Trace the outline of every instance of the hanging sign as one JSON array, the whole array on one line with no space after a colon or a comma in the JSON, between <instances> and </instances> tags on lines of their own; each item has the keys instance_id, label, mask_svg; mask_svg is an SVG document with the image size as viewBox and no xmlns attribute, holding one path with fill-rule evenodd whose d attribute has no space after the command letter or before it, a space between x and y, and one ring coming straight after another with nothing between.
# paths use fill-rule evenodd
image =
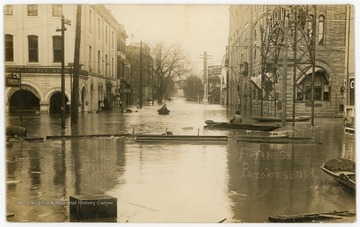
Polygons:
<instances>
[{"instance_id":1,"label":"hanging sign","mask_svg":"<svg viewBox=\"0 0 360 227\"><path fill-rule=\"evenodd\" d=\"M11 74L7 74L6 79L6 87L20 87L21 83L21 78L20 74L14 73L9 73Z\"/></svg>"}]
</instances>

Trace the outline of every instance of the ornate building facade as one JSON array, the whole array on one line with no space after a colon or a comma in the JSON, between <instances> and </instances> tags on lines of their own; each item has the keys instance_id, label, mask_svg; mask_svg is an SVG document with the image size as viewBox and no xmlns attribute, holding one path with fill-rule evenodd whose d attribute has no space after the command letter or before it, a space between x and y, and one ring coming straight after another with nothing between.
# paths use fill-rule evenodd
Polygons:
<instances>
[{"instance_id":1,"label":"ornate building facade","mask_svg":"<svg viewBox=\"0 0 360 227\"><path fill-rule=\"evenodd\" d=\"M72 67L74 59L77 5L37 4L27 5L6 5L4 9L5 57L5 76L9 76L12 72L21 76L21 93L19 87L5 87L5 112L18 112L20 107L25 111L32 112L41 112L60 113L61 82L61 69L62 53L61 42L62 38L60 31L62 15L66 20L65 28L64 43L65 82L65 97L68 111L71 99L72 75ZM102 5L81 5L81 24L80 59L81 68L79 78L79 111L91 111L98 110L104 101L110 101L116 88L117 68L117 35L118 23L109 10Z\"/></svg>"}]
</instances>

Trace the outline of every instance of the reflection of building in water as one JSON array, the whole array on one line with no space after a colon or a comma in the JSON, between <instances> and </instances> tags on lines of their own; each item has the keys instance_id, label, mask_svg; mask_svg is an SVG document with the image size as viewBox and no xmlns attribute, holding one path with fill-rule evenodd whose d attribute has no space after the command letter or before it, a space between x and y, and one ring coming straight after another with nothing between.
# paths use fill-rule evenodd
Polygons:
<instances>
[{"instance_id":1,"label":"reflection of building in water","mask_svg":"<svg viewBox=\"0 0 360 227\"><path fill-rule=\"evenodd\" d=\"M277 146L265 143L261 144L241 142L241 144L231 144L234 148L229 149L228 156L228 171L229 175L228 186L228 193L232 206L232 220L244 222L267 222L267 217L278 214L301 213L308 213L317 212L320 210L336 209L343 209L344 203L339 203L339 197L347 202L347 206L353 206L355 201L344 192L339 192L339 189L330 185L328 177L323 173L319 167L326 161L335 157L354 155L354 140L345 138L343 143L343 132L341 128L341 123L337 120L327 120L321 119L321 124L318 131L320 140L324 142L326 141L326 145L310 144L284 144ZM340 150L343 145L343 151Z\"/></svg>"},{"instance_id":2,"label":"reflection of building in water","mask_svg":"<svg viewBox=\"0 0 360 227\"><path fill-rule=\"evenodd\" d=\"M355 139L353 135L344 135L344 140L342 148L341 157L342 158L349 159L355 161L356 161L355 152Z\"/></svg>"},{"instance_id":3,"label":"reflection of building in water","mask_svg":"<svg viewBox=\"0 0 360 227\"><path fill-rule=\"evenodd\" d=\"M122 174L124 162L124 142L120 139L86 139L75 141L49 141L42 143L34 143L24 142L16 144L12 147L7 149L8 154L16 154L13 161L7 163L7 181L14 182L8 185L7 190L7 214L12 213L16 215L10 221L61 222L68 221L69 210L69 206L64 206L69 200L70 196L81 194L105 194L113 188L118 182L118 178Z\"/></svg>"},{"instance_id":4,"label":"reflection of building in water","mask_svg":"<svg viewBox=\"0 0 360 227\"><path fill-rule=\"evenodd\" d=\"M117 167L118 159L122 157L124 153L124 150L118 148L123 147L123 141L118 139L87 139L89 140L76 141L72 142L72 160L75 165L72 169L74 175L72 179L73 185L71 185L77 189L73 192L76 194L100 194L105 193L114 187L117 182ZM122 154L119 157L118 153ZM74 144L78 143L78 145Z\"/></svg>"}]
</instances>

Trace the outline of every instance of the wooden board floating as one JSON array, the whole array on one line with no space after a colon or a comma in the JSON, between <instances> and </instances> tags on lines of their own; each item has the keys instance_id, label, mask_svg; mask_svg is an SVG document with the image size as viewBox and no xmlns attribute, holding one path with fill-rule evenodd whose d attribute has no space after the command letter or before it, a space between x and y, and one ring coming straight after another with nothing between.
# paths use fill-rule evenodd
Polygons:
<instances>
[{"instance_id":1,"label":"wooden board floating","mask_svg":"<svg viewBox=\"0 0 360 227\"><path fill-rule=\"evenodd\" d=\"M228 137L226 136L204 136L184 135L137 135L136 137L136 141L139 142L154 142L169 141L173 141L192 142L211 142L228 141Z\"/></svg>"},{"instance_id":2,"label":"wooden board floating","mask_svg":"<svg viewBox=\"0 0 360 227\"><path fill-rule=\"evenodd\" d=\"M121 134L101 134L83 135L68 135L50 136L46 136L46 139L49 140L66 139L73 139L86 138L90 138L111 137L129 137L134 136L133 134L125 133Z\"/></svg>"},{"instance_id":3,"label":"wooden board floating","mask_svg":"<svg viewBox=\"0 0 360 227\"><path fill-rule=\"evenodd\" d=\"M204 128L209 129L227 129L234 130L232 129L239 130L245 130L264 131L271 131L277 129L281 127L280 125L275 125L255 124L232 124L228 122L216 122L211 120L207 120L205 121L206 125L205 124Z\"/></svg>"},{"instance_id":4,"label":"wooden board floating","mask_svg":"<svg viewBox=\"0 0 360 227\"><path fill-rule=\"evenodd\" d=\"M261 122L281 122L282 120L282 118L278 117L252 117L252 119ZM299 117L295 117L295 121L298 122L303 121L307 121L311 119L311 117L309 116L297 116ZM287 122L291 122L293 121L293 117L287 117L286 120Z\"/></svg>"}]
</instances>

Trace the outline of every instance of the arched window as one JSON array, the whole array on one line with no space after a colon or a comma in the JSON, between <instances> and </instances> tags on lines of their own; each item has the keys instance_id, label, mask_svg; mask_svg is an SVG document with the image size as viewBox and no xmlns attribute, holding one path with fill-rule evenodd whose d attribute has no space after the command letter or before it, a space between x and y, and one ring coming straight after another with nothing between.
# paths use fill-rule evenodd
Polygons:
<instances>
[{"instance_id":1,"label":"arched window","mask_svg":"<svg viewBox=\"0 0 360 227\"><path fill-rule=\"evenodd\" d=\"M61 40L62 40L61 36L53 36L53 61L56 62L61 62L62 58L62 53Z\"/></svg>"},{"instance_id":2,"label":"arched window","mask_svg":"<svg viewBox=\"0 0 360 227\"><path fill-rule=\"evenodd\" d=\"M5 61L14 61L14 57L13 44L13 35L6 34L5 37Z\"/></svg>"},{"instance_id":3,"label":"arched window","mask_svg":"<svg viewBox=\"0 0 360 227\"><path fill-rule=\"evenodd\" d=\"M317 101L330 101L330 85L328 79L324 70L318 70L315 72L314 81L314 100ZM303 77L301 81L299 81L297 89L297 101L310 101L311 99L312 88L311 77L311 72Z\"/></svg>"},{"instance_id":4,"label":"arched window","mask_svg":"<svg viewBox=\"0 0 360 227\"><path fill-rule=\"evenodd\" d=\"M38 62L38 36L33 35L29 35L28 38L28 58L29 62Z\"/></svg>"},{"instance_id":5,"label":"arched window","mask_svg":"<svg viewBox=\"0 0 360 227\"><path fill-rule=\"evenodd\" d=\"M325 45L324 36L324 31L325 17L322 15L320 15L319 18L319 24L318 35L319 39L318 44L322 46Z\"/></svg>"}]
</instances>

